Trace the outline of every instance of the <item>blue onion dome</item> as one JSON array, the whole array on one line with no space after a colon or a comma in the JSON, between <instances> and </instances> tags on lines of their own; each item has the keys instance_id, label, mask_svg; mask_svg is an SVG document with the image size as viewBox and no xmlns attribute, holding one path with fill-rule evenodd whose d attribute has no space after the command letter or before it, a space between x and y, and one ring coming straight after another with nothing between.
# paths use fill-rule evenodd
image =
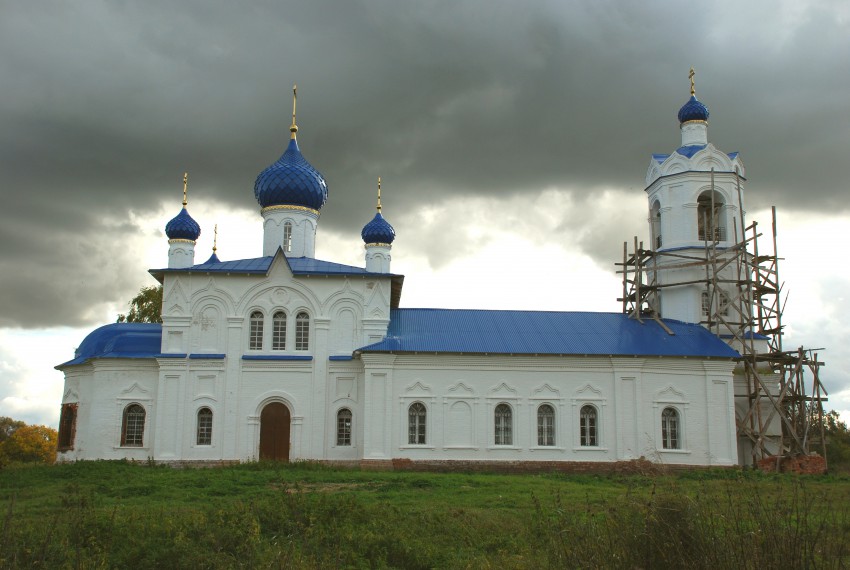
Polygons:
<instances>
[{"instance_id":1,"label":"blue onion dome","mask_svg":"<svg viewBox=\"0 0 850 570\"><path fill-rule=\"evenodd\" d=\"M682 106L678 113L678 119L681 124L691 121L707 121L709 117L709 112L706 106L697 99L695 95L691 95L690 99Z\"/></svg>"},{"instance_id":2,"label":"blue onion dome","mask_svg":"<svg viewBox=\"0 0 850 570\"><path fill-rule=\"evenodd\" d=\"M278 160L260 173L256 179L254 189L255 196L260 205L264 208L272 206L297 206L319 211L328 199L328 187L322 175L308 163L301 153L294 135L286 150Z\"/></svg>"},{"instance_id":3,"label":"blue onion dome","mask_svg":"<svg viewBox=\"0 0 850 570\"><path fill-rule=\"evenodd\" d=\"M170 240L175 239L180 239L193 241L197 240L201 233L201 229L199 225L189 214L185 207L179 212L179 214L169 221L165 228L165 233Z\"/></svg>"},{"instance_id":4,"label":"blue onion dome","mask_svg":"<svg viewBox=\"0 0 850 570\"><path fill-rule=\"evenodd\" d=\"M361 237L366 244L380 243L385 244L392 244L395 238L395 232L393 227L385 220L379 211L374 217L363 229L361 233Z\"/></svg>"}]
</instances>

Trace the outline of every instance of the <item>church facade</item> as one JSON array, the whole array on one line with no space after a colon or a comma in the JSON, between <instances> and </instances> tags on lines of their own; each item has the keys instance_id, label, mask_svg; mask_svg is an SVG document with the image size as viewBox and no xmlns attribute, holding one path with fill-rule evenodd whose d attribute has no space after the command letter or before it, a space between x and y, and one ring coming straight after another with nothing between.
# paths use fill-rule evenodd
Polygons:
<instances>
[{"instance_id":1,"label":"church facade","mask_svg":"<svg viewBox=\"0 0 850 570\"><path fill-rule=\"evenodd\" d=\"M290 142L280 159L258 174L254 188L264 229L262 257L224 262L215 255L198 265L193 258L200 228L185 206L165 228L169 239L168 266L150 272L163 286L162 324L115 323L96 329L82 342L73 359L56 367L65 374L59 441L61 461L122 458L168 462L217 462L268 459L384 464L394 462L616 462L643 457L670 465L723 466L739 464L735 414L735 371L737 352L698 322L705 300L699 287L682 287L663 298L662 323L611 313L403 308L403 277L390 271L395 230L382 215L379 182L378 211L361 233L366 248L363 268L315 259L319 215L329 195L325 179L305 160L297 144L294 111ZM732 217L736 203L730 175L744 175L737 154L723 154L707 141L708 110L693 95L679 113L682 145L670 155L653 155L647 175L650 227L655 247L698 248L704 241L696 212L704 210L707 191L712 211Z\"/></svg>"}]
</instances>

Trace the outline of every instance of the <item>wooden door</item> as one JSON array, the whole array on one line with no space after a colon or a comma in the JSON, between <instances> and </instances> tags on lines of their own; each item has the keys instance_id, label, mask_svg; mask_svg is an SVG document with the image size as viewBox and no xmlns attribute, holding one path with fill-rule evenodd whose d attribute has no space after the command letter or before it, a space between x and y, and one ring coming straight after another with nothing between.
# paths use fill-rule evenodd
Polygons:
<instances>
[{"instance_id":1,"label":"wooden door","mask_svg":"<svg viewBox=\"0 0 850 570\"><path fill-rule=\"evenodd\" d=\"M265 406L261 412L260 425L260 433L259 456L261 460L273 460L289 462L290 433L290 412L284 404L278 402L274 402Z\"/></svg>"}]
</instances>

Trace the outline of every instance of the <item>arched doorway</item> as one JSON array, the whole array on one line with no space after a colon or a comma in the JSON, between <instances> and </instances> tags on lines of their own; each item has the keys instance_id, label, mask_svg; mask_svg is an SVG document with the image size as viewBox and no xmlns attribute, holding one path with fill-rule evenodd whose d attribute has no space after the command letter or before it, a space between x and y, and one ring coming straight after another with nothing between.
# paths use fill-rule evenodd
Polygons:
<instances>
[{"instance_id":1,"label":"arched doorway","mask_svg":"<svg viewBox=\"0 0 850 570\"><path fill-rule=\"evenodd\" d=\"M290 412L285 404L278 402L273 402L266 405L261 412L260 421L260 433L259 454L260 460L272 460L289 462L290 433Z\"/></svg>"}]
</instances>

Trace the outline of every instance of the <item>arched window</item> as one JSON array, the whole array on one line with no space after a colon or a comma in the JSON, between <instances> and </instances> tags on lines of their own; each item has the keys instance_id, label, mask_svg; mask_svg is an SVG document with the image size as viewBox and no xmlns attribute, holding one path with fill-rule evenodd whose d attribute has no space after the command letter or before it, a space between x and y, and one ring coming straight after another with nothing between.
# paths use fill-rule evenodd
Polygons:
<instances>
[{"instance_id":1,"label":"arched window","mask_svg":"<svg viewBox=\"0 0 850 570\"><path fill-rule=\"evenodd\" d=\"M722 241L726 240L725 222L723 214L723 207L724 205L722 196L717 192L706 191L699 196L697 202L698 206L697 211L698 240L703 241Z\"/></svg>"},{"instance_id":2,"label":"arched window","mask_svg":"<svg viewBox=\"0 0 850 570\"><path fill-rule=\"evenodd\" d=\"M661 218L661 207L660 202L656 201L651 208L650 217L652 241L656 250L662 248Z\"/></svg>"},{"instance_id":3,"label":"arched window","mask_svg":"<svg viewBox=\"0 0 850 570\"><path fill-rule=\"evenodd\" d=\"M513 445L512 430L512 411L509 405L503 403L496 406L494 414L495 432L495 436L494 441L495 445Z\"/></svg>"},{"instance_id":4,"label":"arched window","mask_svg":"<svg viewBox=\"0 0 850 570\"><path fill-rule=\"evenodd\" d=\"M144 426L146 413L144 408L138 404L130 404L125 409L123 415L121 438L121 445L127 447L143 447Z\"/></svg>"},{"instance_id":5,"label":"arched window","mask_svg":"<svg viewBox=\"0 0 850 570\"><path fill-rule=\"evenodd\" d=\"M310 319L308 314L302 311L296 315L295 350L304 351L309 350Z\"/></svg>"},{"instance_id":6,"label":"arched window","mask_svg":"<svg viewBox=\"0 0 850 570\"><path fill-rule=\"evenodd\" d=\"M426 444L426 416L427 412L425 406L421 403L417 402L410 405L408 412L408 418L409 432L408 443L412 445Z\"/></svg>"},{"instance_id":7,"label":"arched window","mask_svg":"<svg viewBox=\"0 0 850 570\"><path fill-rule=\"evenodd\" d=\"M272 346L272 350L286 350L286 314L282 311L278 311L273 316Z\"/></svg>"},{"instance_id":8,"label":"arched window","mask_svg":"<svg viewBox=\"0 0 850 570\"><path fill-rule=\"evenodd\" d=\"M538 407L537 416L538 440L538 446L555 446L555 409L550 405L544 404Z\"/></svg>"},{"instance_id":9,"label":"arched window","mask_svg":"<svg viewBox=\"0 0 850 570\"><path fill-rule=\"evenodd\" d=\"M283 251L287 253L291 252L292 240L292 223L287 221L284 225L283 242Z\"/></svg>"},{"instance_id":10,"label":"arched window","mask_svg":"<svg viewBox=\"0 0 850 570\"><path fill-rule=\"evenodd\" d=\"M662 427L662 445L663 449L680 449L681 444L679 414L677 410L671 407L668 407L663 410L661 417Z\"/></svg>"},{"instance_id":11,"label":"arched window","mask_svg":"<svg viewBox=\"0 0 850 570\"><path fill-rule=\"evenodd\" d=\"M591 405L584 405L580 411L580 445L593 447L598 446L597 411L595 407Z\"/></svg>"},{"instance_id":12,"label":"arched window","mask_svg":"<svg viewBox=\"0 0 850 570\"><path fill-rule=\"evenodd\" d=\"M212 435L213 412L210 408L204 407L197 412L197 432L196 441L197 445L211 445Z\"/></svg>"},{"instance_id":13,"label":"arched window","mask_svg":"<svg viewBox=\"0 0 850 570\"><path fill-rule=\"evenodd\" d=\"M78 404L73 403L69 404L63 404L61 408L58 438L58 451L73 450L75 437L77 410Z\"/></svg>"},{"instance_id":14,"label":"arched window","mask_svg":"<svg viewBox=\"0 0 850 570\"><path fill-rule=\"evenodd\" d=\"M351 446L352 417L352 413L347 407L339 410L337 417L337 446Z\"/></svg>"},{"instance_id":15,"label":"arched window","mask_svg":"<svg viewBox=\"0 0 850 570\"><path fill-rule=\"evenodd\" d=\"M259 311L255 311L250 316L249 350L262 350L263 346L263 314Z\"/></svg>"}]
</instances>

